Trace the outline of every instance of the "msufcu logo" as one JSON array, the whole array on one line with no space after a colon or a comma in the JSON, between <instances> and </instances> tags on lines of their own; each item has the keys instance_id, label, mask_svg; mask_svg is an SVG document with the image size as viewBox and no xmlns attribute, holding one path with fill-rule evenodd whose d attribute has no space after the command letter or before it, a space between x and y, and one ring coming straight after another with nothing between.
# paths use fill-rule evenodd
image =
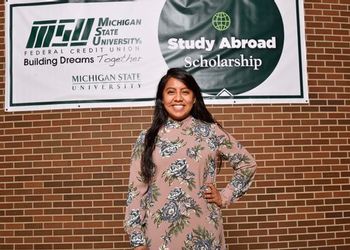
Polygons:
<instances>
[{"instance_id":1,"label":"msufcu logo","mask_svg":"<svg viewBox=\"0 0 350 250\"><path fill-rule=\"evenodd\" d=\"M34 48L61 47L74 46L82 46L86 45L90 35L95 19L93 18L88 18L86 19L66 19L56 20L34 21L31 30L26 46L27 49Z\"/></svg>"}]
</instances>

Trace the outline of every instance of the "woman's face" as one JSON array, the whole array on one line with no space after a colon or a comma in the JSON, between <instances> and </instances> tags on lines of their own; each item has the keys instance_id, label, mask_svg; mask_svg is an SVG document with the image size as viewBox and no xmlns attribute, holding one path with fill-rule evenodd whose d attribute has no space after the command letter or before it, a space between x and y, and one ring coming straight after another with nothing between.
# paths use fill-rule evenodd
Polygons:
<instances>
[{"instance_id":1,"label":"woman's face","mask_svg":"<svg viewBox=\"0 0 350 250\"><path fill-rule=\"evenodd\" d=\"M184 119L189 116L191 110L194 103L195 103L195 99L193 91L188 88L185 84L178 80L174 78L170 78L167 82L164 89L163 94L163 104L171 119L179 121Z\"/></svg>"}]
</instances>

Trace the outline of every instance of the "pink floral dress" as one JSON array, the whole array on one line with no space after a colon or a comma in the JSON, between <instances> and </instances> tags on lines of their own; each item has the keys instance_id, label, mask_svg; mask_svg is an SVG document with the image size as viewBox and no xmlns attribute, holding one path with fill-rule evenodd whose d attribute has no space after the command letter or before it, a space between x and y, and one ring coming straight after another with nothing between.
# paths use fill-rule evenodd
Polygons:
<instances>
[{"instance_id":1,"label":"pink floral dress","mask_svg":"<svg viewBox=\"0 0 350 250\"><path fill-rule=\"evenodd\" d=\"M207 202L203 194L207 183L215 183L217 168L217 158L221 157L228 162L233 169L233 177L224 189L220 191L224 206L233 203L246 193L253 179L255 172L256 164L254 158L245 150L243 146L216 124L205 123L192 117L189 117L180 122L169 119L160 131L156 140L156 147L153 153L153 159L157 167L152 183L149 188L142 180L140 173L140 161L143 150L145 131L141 132L133 148L131 165L126 214L124 225L126 231L129 235L132 248L146 244L149 249L190 249L226 249L225 244L221 211L216 204Z\"/></svg>"}]
</instances>

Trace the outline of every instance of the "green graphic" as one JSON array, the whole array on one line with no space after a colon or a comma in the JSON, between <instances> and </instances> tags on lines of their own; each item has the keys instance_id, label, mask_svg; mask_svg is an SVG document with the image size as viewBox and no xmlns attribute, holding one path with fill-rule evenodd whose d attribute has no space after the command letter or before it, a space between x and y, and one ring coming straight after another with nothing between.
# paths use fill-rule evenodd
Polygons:
<instances>
[{"instance_id":1,"label":"green graphic","mask_svg":"<svg viewBox=\"0 0 350 250\"><path fill-rule=\"evenodd\" d=\"M38 21L34 21L31 30L27 43L26 48L36 48L57 47L78 46L82 46L86 45L90 35L94 21L94 18L90 18L86 19L77 19L79 20L72 19L52 20ZM68 28L73 25L74 29ZM53 42L54 38L56 42Z\"/></svg>"},{"instance_id":2,"label":"green graphic","mask_svg":"<svg viewBox=\"0 0 350 250\"><path fill-rule=\"evenodd\" d=\"M224 0L220 1L214 0L188 1L166 0L160 15L158 27L158 38L163 58L169 67L182 67L192 73L198 82L206 98L232 98L236 95L244 93L255 88L263 83L275 69L281 57L284 44L284 26L280 11L274 0Z\"/></svg>"},{"instance_id":3,"label":"green graphic","mask_svg":"<svg viewBox=\"0 0 350 250\"><path fill-rule=\"evenodd\" d=\"M215 29L219 31L223 31L228 29L229 28L231 24L231 20L228 14L224 12L219 12L215 14L212 19L212 24Z\"/></svg>"}]
</instances>

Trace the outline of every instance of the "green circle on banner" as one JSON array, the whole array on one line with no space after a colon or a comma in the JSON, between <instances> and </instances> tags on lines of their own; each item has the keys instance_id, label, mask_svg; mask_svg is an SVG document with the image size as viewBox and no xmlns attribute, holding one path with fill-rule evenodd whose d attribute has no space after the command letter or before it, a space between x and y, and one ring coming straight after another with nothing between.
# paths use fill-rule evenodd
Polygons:
<instances>
[{"instance_id":1,"label":"green circle on banner","mask_svg":"<svg viewBox=\"0 0 350 250\"><path fill-rule=\"evenodd\" d=\"M282 53L284 41L284 30L282 17L274 0L227 0L223 1L211 0L192 1L186 0L166 0L160 15L158 30L158 36L160 48L168 67L183 67L193 74L200 86L204 94L225 97L244 93L258 86L268 78L277 65Z\"/></svg>"}]
</instances>

